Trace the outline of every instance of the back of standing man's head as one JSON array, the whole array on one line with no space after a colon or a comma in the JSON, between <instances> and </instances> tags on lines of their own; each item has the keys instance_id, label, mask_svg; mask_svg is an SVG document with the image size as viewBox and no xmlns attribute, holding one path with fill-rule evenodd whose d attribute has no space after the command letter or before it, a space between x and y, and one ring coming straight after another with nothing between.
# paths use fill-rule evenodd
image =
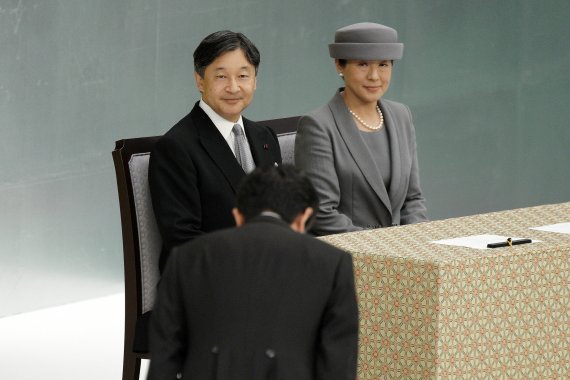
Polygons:
<instances>
[{"instance_id":1,"label":"back of standing man's head","mask_svg":"<svg viewBox=\"0 0 570 380\"><path fill-rule=\"evenodd\" d=\"M309 179L291 165L258 167L244 179L237 191L237 208L247 220L258 215L264 211L272 211L280 215L282 219L288 223L292 223L294 219L308 208L317 209L318 203L318 196Z\"/></svg>"},{"instance_id":2,"label":"back of standing man's head","mask_svg":"<svg viewBox=\"0 0 570 380\"><path fill-rule=\"evenodd\" d=\"M260 53L256 47L245 35L227 30L212 33L204 38L194 52L194 64L195 72L204 77L205 69L217 58L223 54L238 49L242 50L248 62L254 66L256 74L260 63Z\"/></svg>"}]
</instances>

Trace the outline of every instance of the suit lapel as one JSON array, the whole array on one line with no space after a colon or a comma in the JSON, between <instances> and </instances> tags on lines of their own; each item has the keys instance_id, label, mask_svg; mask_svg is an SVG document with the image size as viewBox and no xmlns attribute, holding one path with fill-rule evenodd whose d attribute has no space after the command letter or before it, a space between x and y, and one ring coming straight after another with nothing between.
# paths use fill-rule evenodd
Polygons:
<instances>
[{"instance_id":1,"label":"suit lapel","mask_svg":"<svg viewBox=\"0 0 570 380\"><path fill-rule=\"evenodd\" d=\"M401 182L403 177L401 168L402 162L402 152L398 142L402 140L398 136L399 132L395 122L395 118L391 108L381 103L381 107L385 120L385 126L387 129L389 139L391 167L391 180L389 192L390 198L394 204L399 204L403 194L401 190L403 189Z\"/></svg>"},{"instance_id":2,"label":"suit lapel","mask_svg":"<svg viewBox=\"0 0 570 380\"><path fill-rule=\"evenodd\" d=\"M272 155L268 154L276 149L275 141L268 140L267 136L270 136L263 128L255 128L253 122L245 118L243 118L245 132L255 164L258 166L274 165L275 163Z\"/></svg>"},{"instance_id":3,"label":"suit lapel","mask_svg":"<svg viewBox=\"0 0 570 380\"><path fill-rule=\"evenodd\" d=\"M235 192L241 180L245 175L245 173L237 161L226 141L214 124L197 103L191 113L192 120L198 132L199 139L206 152L222 172Z\"/></svg>"},{"instance_id":4,"label":"suit lapel","mask_svg":"<svg viewBox=\"0 0 570 380\"><path fill-rule=\"evenodd\" d=\"M338 92L329 104L332 113L336 123L338 130L355 162L361 171L366 180L390 213L392 213L391 203L386 189L374 163L368 154L368 150L362 138L358 129L349 113L347 108L341 95Z\"/></svg>"}]
</instances>

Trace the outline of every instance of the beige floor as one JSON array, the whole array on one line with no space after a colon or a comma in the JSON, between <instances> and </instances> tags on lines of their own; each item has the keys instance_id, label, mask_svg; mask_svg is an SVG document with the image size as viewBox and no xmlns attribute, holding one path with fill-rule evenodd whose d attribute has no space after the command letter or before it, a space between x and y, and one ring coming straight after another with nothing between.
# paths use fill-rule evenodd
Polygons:
<instances>
[{"instance_id":1,"label":"beige floor","mask_svg":"<svg viewBox=\"0 0 570 380\"><path fill-rule=\"evenodd\" d=\"M0 318L0 380L65 380L69 379L96 380L121 380L124 312L123 308L124 294L114 295L36 311ZM143 363L142 379L146 378L147 363Z\"/></svg>"}]
</instances>

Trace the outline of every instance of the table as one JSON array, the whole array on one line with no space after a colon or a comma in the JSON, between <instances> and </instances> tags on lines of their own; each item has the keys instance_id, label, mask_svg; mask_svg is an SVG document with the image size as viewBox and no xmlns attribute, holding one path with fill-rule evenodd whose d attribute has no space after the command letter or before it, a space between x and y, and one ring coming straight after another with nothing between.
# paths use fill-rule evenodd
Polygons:
<instances>
[{"instance_id":1,"label":"table","mask_svg":"<svg viewBox=\"0 0 570 380\"><path fill-rule=\"evenodd\" d=\"M352 253L360 315L358 379L570 379L570 235L537 231L527 228L570 221L570 202L442 220L412 225L327 236L320 239ZM431 241L479 234L490 234L533 238L543 242L503 248L482 250L436 244Z\"/></svg>"}]
</instances>

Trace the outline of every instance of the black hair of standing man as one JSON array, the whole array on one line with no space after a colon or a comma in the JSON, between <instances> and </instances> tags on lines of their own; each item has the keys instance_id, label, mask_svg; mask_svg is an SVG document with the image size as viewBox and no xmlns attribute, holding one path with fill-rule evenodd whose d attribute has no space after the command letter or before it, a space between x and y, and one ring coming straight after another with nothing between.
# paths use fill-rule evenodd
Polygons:
<instances>
[{"instance_id":1,"label":"black hair of standing man","mask_svg":"<svg viewBox=\"0 0 570 380\"><path fill-rule=\"evenodd\" d=\"M237 208L247 220L259 215L262 211L272 211L276 213L287 223L291 223L297 215L301 214L308 208L315 210L318 205L318 196L309 179L301 172L291 165L259 167L246 177L240 185L237 192Z\"/></svg>"}]
</instances>

